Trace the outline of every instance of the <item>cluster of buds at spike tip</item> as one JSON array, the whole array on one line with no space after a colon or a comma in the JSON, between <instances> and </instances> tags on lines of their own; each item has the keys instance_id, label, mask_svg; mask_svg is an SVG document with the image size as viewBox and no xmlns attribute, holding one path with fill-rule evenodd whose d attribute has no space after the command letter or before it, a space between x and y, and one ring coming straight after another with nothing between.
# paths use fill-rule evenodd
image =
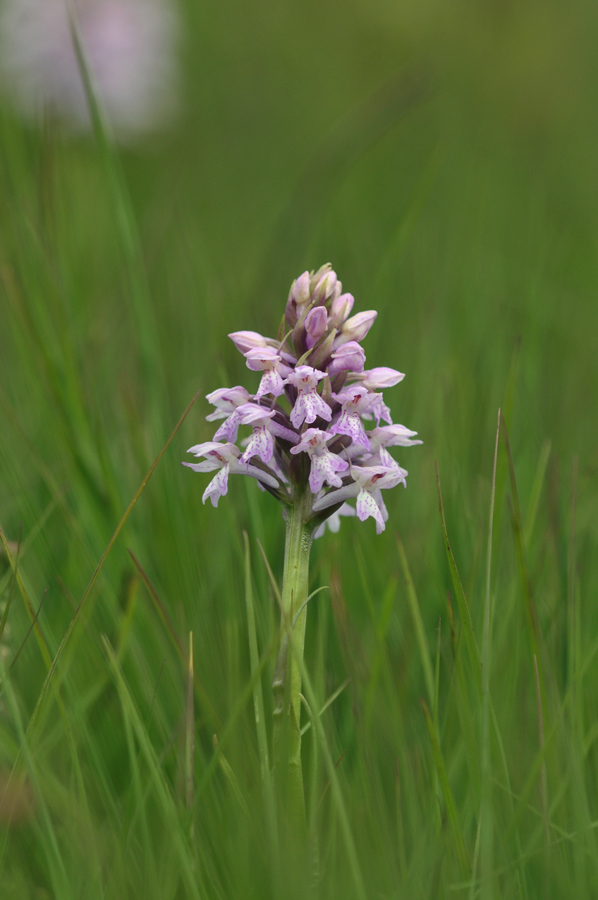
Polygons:
<instances>
[{"instance_id":1,"label":"cluster of buds at spike tip","mask_svg":"<svg viewBox=\"0 0 598 900\"><path fill-rule=\"evenodd\" d=\"M407 473L391 455L388 448L420 444L415 432L393 421L381 391L399 383L405 375L389 367L365 368L366 357L361 344L377 317L375 310L352 314L354 296L342 292L342 284L328 264L314 273L305 272L292 284L278 338L269 338L252 331L239 331L228 335L245 358L248 369L262 374L254 395L242 386L218 389L206 396L216 410L206 417L208 421L223 420L212 441L196 445L188 451L204 461L183 464L199 472L218 471L204 492L203 503L209 497L214 507L227 491L229 474L249 475L288 508L301 501L307 522L312 522L317 537L326 523L336 532L342 515L357 515L362 521L372 516L378 533L383 532L388 515L381 491L406 483ZM239 428L252 429L237 445ZM356 499L355 509L348 501Z\"/></svg>"}]
</instances>

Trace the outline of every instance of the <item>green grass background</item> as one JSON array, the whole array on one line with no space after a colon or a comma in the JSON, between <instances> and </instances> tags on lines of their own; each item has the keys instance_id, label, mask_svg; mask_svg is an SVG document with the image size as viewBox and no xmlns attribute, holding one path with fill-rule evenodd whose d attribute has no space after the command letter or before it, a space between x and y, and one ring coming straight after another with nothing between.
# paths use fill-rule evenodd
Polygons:
<instances>
[{"instance_id":1,"label":"green grass background","mask_svg":"<svg viewBox=\"0 0 598 900\"><path fill-rule=\"evenodd\" d=\"M0 609L8 611L1 644L0 768L0 894L8 900L86 898L344 898L592 898L598 895L598 591L597 540L598 172L598 10L589 2L436 0L196 4L184 2L182 112L174 129L142 145L115 150L49 122L36 131L18 121L7 100L0 107L0 524L19 562L16 580L5 551L0 556ZM418 430L425 445L400 453L410 487L389 494L390 522L384 535L352 519L313 546L312 588L328 585L310 604L305 662L320 706L349 678L349 684L321 717L327 743L315 757L311 731L305 737L305 761L320 841L320 882L287 859L277 886L262 797L247 631L243 530L249 535L253 595L267 719L278 611L256 540L280 579L285 531L274 500L238 478L217 510L200 505L206 479L180 466L188 445L212 438L204 394L222 385L258 383L225 335L240 328L275 334L291 279L330 260L359 309L378 308L379 317L365 343L369 364L395 366L408 376L387 395L396 420ZM138 499L87 596L85 590L129 502L196 391L201 394ZM194 798L188 794L188 632L194 635ZM513 466L500 433L489 579L488 541L495 433L499 406L505 415ZM448 534L463 588L450 570L438 507L435 460L440 472ZM84 602L48 682L47 672L84 594ZM334 760L341 797L328 787L325 748ZM395 534L400 534L414 587L410 593ZM160 615L149 582L171 621L181 652ZM45 597L36 630L29 616Z\"/></svg>"}]
</instances>

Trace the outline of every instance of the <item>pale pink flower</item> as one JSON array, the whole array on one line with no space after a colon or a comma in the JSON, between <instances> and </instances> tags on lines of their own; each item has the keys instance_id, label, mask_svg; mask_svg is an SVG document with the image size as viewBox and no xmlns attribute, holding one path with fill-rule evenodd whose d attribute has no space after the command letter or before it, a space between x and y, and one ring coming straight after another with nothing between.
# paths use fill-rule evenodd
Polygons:
<instances>
[{"instance_id":1,"label":"pale pink flower","mask_svg":"<svg viewBox=\"0 0 598 900\"><path fill-rule=\"evenodd\" d=\"M283 363L280 355L271 347L251 349L245 353L247 367L254 371L265 371L254 399L259 400L264 394L271 394L275 397L280 396L284 390L283 378L290 374L291 370L287 365Z\"/></svg>"},{"instance_id":2,"label":"pale pink flower","mask_svg":"<svg viewBox=\"0 0 598 900\"><path fill-rule=\"evenodd\" d=\"M317 384L326 374L306 365L300 365L286 378L286 383L294 386L298 392L298 396L290 416L291 422L295 428L300 428L303 423L312 424L318 416L328 422L332 417L332 412L329 406L317 392Z\"/></svg>"},{"instance_id":3,"label":"pale pink flower","mask_svg":"<svg viewBox=\"0 0 598 900\"><path fill-rule=\"evenodd\" d=\"M315 285L312 289L312 300L318 303L322 303L333 295L338 283L337 274L326 266L327 269L317 281Z\"/></svg>"},{"instance_id":4,"label":"pale pink flower","mask_svg":"<svg viewBox=\"0 0 598 900\"><path fill-rule=\"evenodd\" d=\"M226 495L228 488L228 474L239 474L248 475L274 488L278 487L277 479L259 468L239 462L240 450L234 443L205 442L191 447L188 452L198 457L205 456L205 461L198 463L183 462L183 465L197 472L206 472L219 470L217 474L208 485L202 497L203 504L209 497L213 506L217 507L220 496Z\"/></svg>"},{"instance_id":5,"label":"pale pink flower","mask_svg":"<svg viewBox=\"0 0 598 900\"><path fill-rule=\"evenodd\" d=\"M206 400L216 407L214 412L206 416L206 421L215 421L230 416L233 411L241 404L247 402L250 398L248 391L242 386L236 386L232 388L224 388L218 389L206 395Z\"/></svg>"},{"instance_id":6,"label":"pale pink flower","mask_svg":"<svg viewBox=\"0 0 598 900\"><path fill-rule=\"evenodd\" d=\"M293 282L290 290L287 302L285 314L288 322L294 326L309 306L311 294L310 283L310 273L306 271Z\"/></svg>"},{"instance_id":7,"label":"pale pink flower","mask_svg":"<svg viewBox=\"0 0 598 900\"><path fill-rule=\"evenodd\" d=\"M245 387L237 386L229 389L219 389L205 396L209 402L216 407L216 411L206 416L206 421L214 421L224 418L225 422L219 427L214 436L214 440L236 441L240 418L237 409L251 398Z\"/></svg>"},{"instance_id":8,"label":"pale pink flower","mask_svg":"<svg viewBox=\"0 0 598 900\"><path fill-rule=\"evenodd\" d=\"M363 426L361 418L369 408L375 395L370 394L366 389L355 384L346 388L339 393L331 395L341 404L341 414L331 423L330 430L333 434L343 434L351 437L355 444L361 446L367 450L370 450L369 438Z\"/></svg>"},{"instance_id":9,"label":"pale pink flower","mask_svg":"<svg viewBox=\"0 0 598 900\"><path fill-rule=\"evenodd\" d=\"M338 455L330 452L327 447L326 442L335 437L331 433L315 428L309 428L302 434L300 442L290 450L291 454L297 454L301 452L307 452L311 460L309 483L312 493L317 494L322 488L325 482L331 486L341 487L342 482L337 473L349 469L349 463Z\"/></svg>"},{"instance_id":10,"label":"pale pink flower","mask_svg":"<svg viewBox=\"0 0 598 900\"><path fill-rule=\"evenodd\" d=\"M330 491L313 503L314 512L320 512L332 506L357 496L356 511L361 522L371 516L376 520L376 530L379 535L384 529L388 514L380 492L384 489L390 489L401 483L405 484L407 472L396 465L389 467L380 465L372 466L363 466L351 465L350 473L355 483L343 486L336 490Z\"/></svg>"},{"instance_id":11,"label":"pale pink flower","mask_svg":"<svg viewBox=\"0 0 598 900\"><path fill-rule=\"evenodd\" d=\"M375 419L378 427L381 419L392 425L392 419L390 411L387 405L385 404L383 396L381 393L370 393L370 403L367 410L363 414L363 416L366 420Z\"/></svg>"},{"instance_id":12,"label":"pale pink flower","mask_svg":"<svg viewBox=\"0 0 598 900\"><path fill-rule=\"evenodd\" d=\"M406 484L407 472L399 467L388 468L384 466L351 466L351 475L359 487L356 505L357 515L362 522L371 516L376 520L376 531L379 535L384 529L388 514L380 493L381 489L387 489L395 487L400 483Z\"/></svg>"},{"instance_id":13,"label":"pale pink flower","mask_svg":"<svg viewBox=\"0 0 598 900\"><path fill-rule=\"evenodd\" d=\"M298 435L273 419L277 413L273 410L269 411L265 408L253 403L246 403L237 410L240 417L240 424L253 426L253 433L248 442L245 450L240 458L242 462L248 462L252 456L257 456L265 463L269 463L274 453L274 437L279 437L294 444L299 440Z\"/></svg>"}]
</instances>

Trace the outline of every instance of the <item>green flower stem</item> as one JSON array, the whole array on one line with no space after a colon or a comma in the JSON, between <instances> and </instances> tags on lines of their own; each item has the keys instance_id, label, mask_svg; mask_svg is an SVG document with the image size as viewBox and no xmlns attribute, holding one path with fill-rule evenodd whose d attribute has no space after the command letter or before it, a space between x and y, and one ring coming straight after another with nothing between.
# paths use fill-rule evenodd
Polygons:
<instances>
[{"instance_id":1,"label":"green flower stem","mask_svg":"<svg viewBox=\"0 0 598 900\"><path fill-rule=\"evenodd\" d=\"M282 613L283 625L281 645L275 671L273 686L276 699L274 714L273 750L277 788L280 801L284 807L289 825L296 833L305 834L306 828L305 804L301 760L301 740L300 725L301 703L301 675L295 654L289 652L289 630L293 628L293 643L301 658L303 654L308 594L309 558L314 528L305 524L310 514L312 497L310 491L305 491L297 500L288 513L282 593Z\"/></svg>"}]
</instances>

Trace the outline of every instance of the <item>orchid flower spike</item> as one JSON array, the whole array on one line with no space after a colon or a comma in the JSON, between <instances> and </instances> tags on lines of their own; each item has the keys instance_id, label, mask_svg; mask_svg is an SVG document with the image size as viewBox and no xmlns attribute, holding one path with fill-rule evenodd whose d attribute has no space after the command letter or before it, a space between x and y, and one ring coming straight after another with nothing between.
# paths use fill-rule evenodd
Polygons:
<instances>
[{"instance_id":1,"label":"orchid flower spike","mask_svg":"<svg viewBox=\"0 0 598 900\"><path fill-rule=\"evenodd\" d=\"M420 444L415 431L394 423L382 392L399 384L405 376L396 369L384 366L366 369L366 357L362 343L377 318L376 310L353 313L354 297L342 291L342 285L329 263L314 272L304 272L292 284L278 340L247 329L228 335L244 358L255 384L216 389L206 396L215 409L206 416L208 422L220 422L212 441L196 445L189 450L202 461L183 464L197 472L216 472L203 494L204 503L209 498L214 506L227 491L229 474L250 475L289 510L301 510L302 519L313 535L321 535L326 524L330 530L339 531L341 517L374 518L377 533L383 532L388 515L381 492L406 483L407 473L391 455L390 448L404 448Z\"/></svg>"}]
</instances>

